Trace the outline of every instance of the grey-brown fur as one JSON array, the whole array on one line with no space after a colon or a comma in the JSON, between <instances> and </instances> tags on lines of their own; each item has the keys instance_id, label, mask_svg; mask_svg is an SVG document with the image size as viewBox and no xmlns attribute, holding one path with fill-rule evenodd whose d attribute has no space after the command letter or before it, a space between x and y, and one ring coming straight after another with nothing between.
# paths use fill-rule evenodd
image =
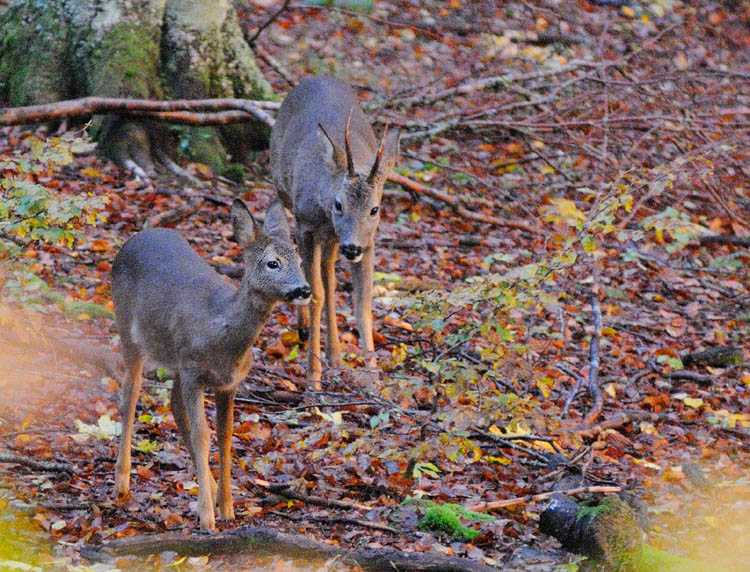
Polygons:
<instances>
[{"instance_id":1,"label":"grey-brown fur","mask_svg":"<svg viewBox=\"0 0 750 572\"><path fill-rule=\"evenodd\" d=\"M271 139L271 168L279 198L295 217L298 244L305 274L313 289L312 322L309 308L299 308L300 335L304 339L309 331L310 341L307 366L307 378L319 386L322 370L320 356L320 325L323 301L326 306L328 333L326 352L329 363L334 366L343 365L337 330L334 299L335 287L334 271L338 248L352 262L355 314L361 341L366 353L374 350L372 330L372 287L374 239L379 220L383 185L398 155L398 131L387 131L379 144L368 120L359 106L355 92L346 83L331 77L306 78L287 96L279 110ZM345 142L348 123L349 145Z\"/></svg>"},{"instance_id":2,"label":"grey-brown fur","mask_svg":"<svg viewBox=\"0 0 750 572\"><path fill-rule=\"evenodd\" d=\"M233 421L233 398L237 386L252 365L252 345L276 302L282 300L306 303L310 297L310 289L301 271L299 259L292 245L283 207L277 202L268 210L263 231L259 230L241 200L231 206L235 237L244 250L245 273L238 289L220 276L196 253L178 232L166 229L150 229L142 231L125 243L113 262L111 287L126 373L119 412L123 426L115 474L116 492L120 497L129 493L130 453L134 412L141 384L142 359L146 355L172 371L175 377L171 399L172 412L196 468L199 483L198 512L202 529L215 529L214 505L218 503L220 516L234 518L230 485L230 445ZM220 476L218 488L208 469L209 430L206 422L203 401L205 387L213 387L216 397L217 427L220 458Z\"/></svg>"}]
</instances>

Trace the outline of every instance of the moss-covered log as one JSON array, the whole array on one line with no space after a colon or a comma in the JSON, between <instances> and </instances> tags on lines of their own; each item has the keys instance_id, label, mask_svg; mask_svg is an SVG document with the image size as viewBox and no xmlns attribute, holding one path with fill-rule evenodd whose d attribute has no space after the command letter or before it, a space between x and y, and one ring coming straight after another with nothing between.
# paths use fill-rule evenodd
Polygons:
<instances>
[{"instance_id":1,"label":"moss-covered log","mask_svg":"<svg viewBox=\"0 0 750 572\"><path fill-rule=\"evenodd\" d=\"M596 506L583 506L566 496L556 495L540 516L540 528L542 532L556 538L567 550L588 556L598 564L598 569L614 572L721 572L718 568L677 556L655 548L642 542L643 534L637 523L634 511L618 497L608 497Z\"/></svg>"},{"instance_id":2,"label":"moss-covered log","mask_svg":"<svg viewBox=\"0 0 750 572\"><path fill-rule=\"evenodd\" d=\"M244 40L235 10L229 0L208 3L198 0L54 0L42 3L31 0L18 0L0 16L0 97L13 106L31 105L92 95L96 96L150 99L171 99L221 97L272 99L274 94L256 64L250 47ZM170 146L221 171L225 165L227 148L240 161L249 150L265 147L269 135L267 127L258 122L219 128L185 127L173 132L146 121L110 116L95 118L93 132L105 153L125 166L140 165L147 173L153 169L152 156Z\"/></svg>"}]
</instances>

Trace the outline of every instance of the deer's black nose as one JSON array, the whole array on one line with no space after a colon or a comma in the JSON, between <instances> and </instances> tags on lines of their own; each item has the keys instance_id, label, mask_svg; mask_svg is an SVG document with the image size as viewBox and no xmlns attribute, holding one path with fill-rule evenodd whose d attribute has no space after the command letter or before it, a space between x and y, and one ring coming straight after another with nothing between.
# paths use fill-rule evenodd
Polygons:
<instances>
[{"instance_id":1,"label":"deer's black nose","mask_svg":"<svg viewBox=\"0 0 750 572\"><path fill-rule=\"evenodd\" d=\"M311 290L309 286L305 285L306 286L299 287L291 291L287 295L288 301L303 300L307 300L311 295Z\"/></svg>"},{"instance_id":2,"label":"deer's black nose","mask_svg":"<svg viewBox=\"0 0 750 572\"><path fill-rule=\"evenodd\" d=\"M345 244L340 247L340 250L345 257L350 260L354 260L358 258L362 254L363 250L362 246L357 246L350 244Z\"/></svg>"}]
</instances>

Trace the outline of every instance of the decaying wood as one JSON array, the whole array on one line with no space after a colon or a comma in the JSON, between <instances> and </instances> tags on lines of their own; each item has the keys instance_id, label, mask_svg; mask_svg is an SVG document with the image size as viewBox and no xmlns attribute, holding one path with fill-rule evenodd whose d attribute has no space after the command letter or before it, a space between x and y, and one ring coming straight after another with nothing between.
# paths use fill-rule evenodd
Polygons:
<instances>
[{"instance_id":1,"label":"decaying wood","mask_svg":"<svg viewBox=\"0 0 750 572\"><path fill-rule=\"evenodd\" d=\"M702 351L690 353L682 356L681 360L685 366L698 365L705 365L717 368L724 368L736 365L742 364L744 359L744 353L742 348L730 345L728 346L720 346L707 349Z\"/></svg>"},{"instance_id":2,"label":"decaying wood","mask_svg":"<svg viewBox=\"0 0 750 572\"><path fill-rule=\"evenodd\" d=\"M402 186L407 189L438 200L450 206L456 213L465 218L479 222L500 226L519 229L534 234L538 234L539 230L527 222L511 219L504 219L494 216L470 210L465 207L460 197L451 195L445 192L422 184L395 172L391 172L389 176L389 180ZM494 210L501 210L497 206Z\"/></svg>"},{"instance_id":3,"label":"decaying wood","mask_svg":"<svg viewBox=\"0 0 750 572\"><path fill-rule=\"evenodd\" d=\"M400 551L365 549L350 550L316 541L302 536L284 534L268 528L243 528L232 531L209 535L158 534L149 536L138 536L113 540L96 547L85 547L81 552L82 556L91 560L106 560L112 557L126 555L144 556L169 551L185 556L228 554L250 554L254 555L279 554L305 559L338 557L364 570L378 572L412 571L417 572L497 572L497 568L475 561L431 553L411 553Z\"/></svg>"},{"instance_id":4,"label":"decaying wood","mask_svg":"<svg viewBox=\"0 0 750 572\"><path fill-rule=\"evenodd\" d=\"M614 486L596 485L598 486L579 487L562 491L554 491L521 497L513 498L465 507L468 510L479 512L487 512L499 509L546 500L557 494L576 495L594 493L604 493L609 494L618 493L624 490L619 486Z\"/></svg>"},{"instance_id":5,"label":"decaying wood","mask_svg":"<svg viewBox=\"0 0 750 572\"><path fill-rule=\"evenodd\" d=\"M631 553L635 559L639 556L642 540L642 532L638 525L634 511L625 503L617 497L608 497L600 509L585 508L562 494L555 494L550 504L540 515L540 531L554 537L569 551L585 555L605 563L607 570L637 570L635 563L628 567L617 566L627 560Z\"/></svg>"},{"instance_id":6,"label":"decaying wood","mask_svg":"<svg viewBox=\"0 0 750 572\"><path fill-rule=\"evenodd\" d=\"M67 464L55 462L38 460L24 456L2 453L0 453L0 463L18 464L38 471L53 472L67 471L72 472L71 466Z\"/></svg>"},{"instance_id":7,"label":"decaying wood","mask_svg":"<svg viewBox=\"0 0 750 572\"><path fill-rule=\"evenodd\" d=\"M141 115L145 113L158 114L181 112L242 112L272 127L275 120L265 111L279 109L279 102L246 100L237 98L220 98L196 100L173 100L169 101L94 97L88 97L77 99L24 107L0 109L0 125L16 125L30 123L37 123L62 118L87 116L97 114ZM183 113L180 117L186 117Z\"/></svg>"}]
</instances>

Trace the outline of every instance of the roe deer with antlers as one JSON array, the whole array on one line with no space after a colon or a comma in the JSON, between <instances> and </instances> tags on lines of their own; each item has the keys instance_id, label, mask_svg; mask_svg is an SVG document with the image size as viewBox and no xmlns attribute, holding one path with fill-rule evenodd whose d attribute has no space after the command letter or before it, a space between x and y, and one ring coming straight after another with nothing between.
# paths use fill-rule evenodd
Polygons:
<instances>
[{"instance_id":1,"label":"roe deer with antlers","mask_svg":"<svg viewBox=\"0 0 750 572\"><path fill-rule=\"evenodd\" d=\"M120 497L129 493L131 461L131 441L136 403L141 385L142 359L146 355L171 370L174 376L170 405L173 414L196 469L199 488L197 507L201 528L215 530L215 504L223 518L234 519L230 480L231 440L233 424L233 398L237 387L252 365L252 345L276 302L284 300L304 305L310 298L310 288L302 273L298 256L292 244L283 206L277 202L268 210L262 232L241 200L235 200L231 210L235 238L244 250L244 274L238 290L211 268L177 231L165 229L145 229L125 243L113 262L111 287L126 373L119 410L123 427L115 472L115 490ZM208 463L210 435L205 416L203 398L206 387L214 388L220 466L218 487L210 472Z\"/></svg>"},{"instance_id":2,"label":"roe deer with antlers","mask_svg":"<svg viewBox=\"0 0 750 572\"><path fill-rule=\"evenodd\" d=\"M398 154L398 131L385 129L379 145L368 120L359 106L356 94L348 84L331 77L306 78L289 93L280 107L271 138L271 169L279 198L295 216L297 240L304 271L313 291L312 316L308 307L299 309L299 333L303 341L309 336L307 378L319 388L322 371L320 352L320 326L323 303L326 307L327 331L326 353L329 364L335 367L343 365L336 318L334 273L338 250L351 262L356 323L362 347L369 354L374 351L372 324L372 291L374 256L374 238L379 221L383 186ZM374 357L370 355L369 366L375 367Z\"/></svg>"}]
</instances>

